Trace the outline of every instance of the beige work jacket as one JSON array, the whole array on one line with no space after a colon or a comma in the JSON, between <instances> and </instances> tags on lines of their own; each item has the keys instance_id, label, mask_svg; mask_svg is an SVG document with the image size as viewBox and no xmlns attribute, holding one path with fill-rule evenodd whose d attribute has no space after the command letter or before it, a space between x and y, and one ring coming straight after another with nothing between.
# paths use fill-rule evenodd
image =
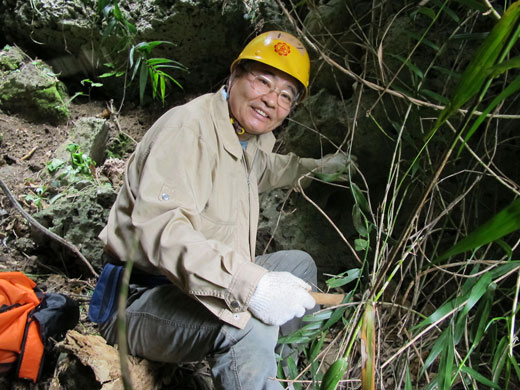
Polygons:
<instances>
[{"instance_id":1,"label":"beige work jacket","mask_svg":"<svg viewBox=\"0 0 520 390\"><path fill-rule=\"evenodd\" d=\"M254 263L259 206L258 191L294 185L298 178L318 166L319 160L298 158L295 154L283 155L271 153L276 138L270 133L250 139L244 151L230 122L227 100L221 89L218 93L203 95L184 105L169 110L148 131L127 163L124 184L110 213L108 223L100 235L106 246L106 250L124 262L131 256L137 267L150 273L166 275L172 282L203 304L220 319L242 329L251 316L247 308L259 280L267 271Z\"/></svg>"}]
</instances>

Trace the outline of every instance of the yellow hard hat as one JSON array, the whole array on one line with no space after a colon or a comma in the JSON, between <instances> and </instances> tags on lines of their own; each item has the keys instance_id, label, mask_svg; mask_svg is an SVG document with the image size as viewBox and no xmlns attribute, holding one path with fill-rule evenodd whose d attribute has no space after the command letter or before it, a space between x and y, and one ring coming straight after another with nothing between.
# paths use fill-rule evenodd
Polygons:
<instances>
[{"instance_id":1,"label":"yellow hard hat","mask_svg":"<svg viewBox=\"0 0 520 390\"><path fill-rule=\"evenodd\" d=\"M254 60L269 65L290 75L303 84L306 94L309 83L310 63L309 56L303 44L295 37L287 32L279 31L270 31L259 35L248 43L231 65L231 73L241 60Z\"/></svg>"}]
</instances>

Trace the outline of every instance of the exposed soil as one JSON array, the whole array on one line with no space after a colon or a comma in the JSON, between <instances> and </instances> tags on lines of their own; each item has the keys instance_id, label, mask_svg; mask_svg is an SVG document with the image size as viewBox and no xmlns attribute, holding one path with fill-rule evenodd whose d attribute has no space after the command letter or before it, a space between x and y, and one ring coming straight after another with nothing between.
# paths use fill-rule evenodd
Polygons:
<instances>
[{"instance_id":1,"label":"exposed soil","mask_svg":"<svg viewBox=\"0 0 520 390\"><path fill-rule=\"evenodd\" d=\"M31 123L17 116L0 113L0 177L18 201L27 212L32 213L36 211L35 206L25 201L25 197L41 185L40 172L45 168L45 164L54 157L54 152L60 144L64 142L75 121L80 118L106 115L107 103L100 101L73 103L70 108L72 115L68 124L56 127L48 124ZM47 249L39 249L32 239L30 227L5 194L0 190L0 272L22 271L36 281L39 287L46 291L63 293L75 299L80 305L80 322L75 329L82 333L97 333L97 329L86 319L89 298L95 284L95 279L74 279L65 274L62 269L46 264L46 260L54 255ZM153 122L162 112L145 109L128 104L118 116L111 115L111 136L117 136L116 118L122 130L136 140L140 139ZM50 354L47 358L39 388L49 388L53 376L58 354ZM11 376L0 378L0 389L9 388L24 389L35 388L25 381L15 380Z\"/></svg>"}]
</instances>

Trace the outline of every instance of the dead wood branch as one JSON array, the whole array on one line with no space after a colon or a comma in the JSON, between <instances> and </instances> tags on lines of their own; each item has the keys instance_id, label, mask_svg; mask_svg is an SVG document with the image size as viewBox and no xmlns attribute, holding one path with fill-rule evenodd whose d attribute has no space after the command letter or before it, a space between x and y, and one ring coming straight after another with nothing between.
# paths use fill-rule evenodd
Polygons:
<instances>
[{"instance_id":1,"label":"dead wood branch","mask_svg":"<svg viewBox=\"0 0 520 390\"><path fill-rule=\"evenodd\" d=\"M7 197L22 216L27 219L30 225L35 228L46 236L56 241L71 251L81 260L82 264L88 269L92 276L98 277L98 275L90 263L81 253L77 247L58 235L54 233L42 225L37 221L28 213L23 209L19 203L12 194L4 182L0 178L0 186Z\"/></svg>"}]
</instances>

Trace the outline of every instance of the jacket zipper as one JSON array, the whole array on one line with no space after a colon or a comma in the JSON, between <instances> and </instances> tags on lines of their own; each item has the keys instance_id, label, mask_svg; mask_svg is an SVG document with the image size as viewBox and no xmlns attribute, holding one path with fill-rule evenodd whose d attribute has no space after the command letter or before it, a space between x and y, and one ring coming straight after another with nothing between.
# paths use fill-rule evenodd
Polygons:
<instances>
[{"instance_id":1,"label":"jacket zipper","mask_svg":"<svg viewBox=\"0 0 520 390\"><path fill-rule=\"evenodd\" d=\"M254 157L250 165L250 166L249 170L247 166L246 155L245 150L243 150L243 159L248 189L248 238L249 244L250 254L253 253L252 250L252 246L250 234L251 230L251 192L250 175L258 153L258 148L257 150L256 148Z\"/></svg>"}]
</instances>

